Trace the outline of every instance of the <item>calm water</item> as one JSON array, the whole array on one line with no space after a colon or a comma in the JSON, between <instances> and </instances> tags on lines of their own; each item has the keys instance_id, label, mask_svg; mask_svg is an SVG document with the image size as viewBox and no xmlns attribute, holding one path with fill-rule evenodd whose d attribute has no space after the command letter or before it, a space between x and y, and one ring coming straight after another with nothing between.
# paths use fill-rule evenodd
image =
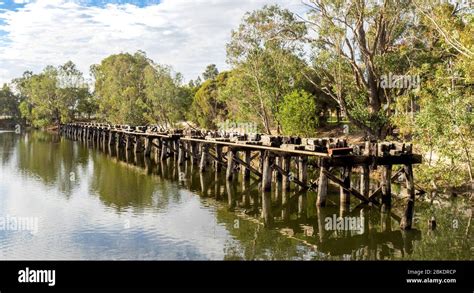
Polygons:
<instances>
[{"instance_id":1,"label":"calm water","mask_svg":"<svg viewBox=\"0 0 474 293\"><path fill-rule=\"evenodd\" d=\"M208 259L312 259L317 260L335 259L473 259L472 229L467 233L469 203L461 197L447 204L416 204L416 231L400 232L397 221L373 208L367 207L361 208L354 202L349 211L341 211L338 206L338 190L333 188L327 208L316 209L314 191L299 195L296 190L283 195L278 184L271 195L274 224L265 228L261 219L261 199L256 181L245 183L239 178L228 184L221 175L216 175L212 170L202 175L190 164L180 167L173 164L173 159L158 163L128 154L116 154L43 132L31 132L20 135L9 132L0 132L0 259L155 259L159 260ZM331 228L328 224L339 215L353 219L355 224L347 229ZM438 226L435 231L428 231L428 219L435 215ZM400 199L394 199L393 213L401 215ZM289 205L281 205L282 198L288 199ZM9 226L14 220L18 221L16 229ZM20 221L30 224L21 229ZM395 191L404 192L395 186Z\"/></svg>"}]
</instances>

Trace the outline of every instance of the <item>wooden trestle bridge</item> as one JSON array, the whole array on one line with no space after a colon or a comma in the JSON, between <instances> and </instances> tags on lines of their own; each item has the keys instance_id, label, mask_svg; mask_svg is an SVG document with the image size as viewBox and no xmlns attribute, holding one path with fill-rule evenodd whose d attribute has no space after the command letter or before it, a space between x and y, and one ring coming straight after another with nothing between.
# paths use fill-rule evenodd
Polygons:
<instances>
[{"instance_id":1,"label":"wooden trestle bridge","mask_svg":"<svg viewBox=\"0 0 474 293\"><path fill-rule=\"evenodd\" d=\"M291 183L301 190L312 188L317 189L317 205L322 207L326 205L328 179L340 187L340 206L349 206L351 195L364 203L380 206L382 210L390 212L392 197L391 182L404 175L407 191L406 203L402 217L394 216L400 223L401 229L411 229L415 202L415 189L412 165L421 163L422 155L412 154L412 144L385 142L367 142L349 146L345 139L291 137L250 134L207 132L195 130L169 130L154 126L142 126L114 125L95 123L72 123L59 125L59 134L68 138L81 141L91 141L104 148L129 151L149 157L154 157L157 161L173 158L180 166L189 160L191 164L198 164L200 172L206 172L212 165L215 172L220 172L225 168L227 180L232 180L240 169L245 180L253 176L260 181L263 194L272 190L272 180L281 181L283 190L289 191ZM381 167L381 182L378 188L371 191L369 187L371 171ZM351 175L354 168L360 168L361 183L359 191L351 186ZM308 161L319 169L319 177L312 180L308 176ZM263 197L261 205L270 205L271 201ZM340 169L340 178L330 171ZM401 165L396 171L392 170L394 165Z\"/></svg>"}]
</instances>

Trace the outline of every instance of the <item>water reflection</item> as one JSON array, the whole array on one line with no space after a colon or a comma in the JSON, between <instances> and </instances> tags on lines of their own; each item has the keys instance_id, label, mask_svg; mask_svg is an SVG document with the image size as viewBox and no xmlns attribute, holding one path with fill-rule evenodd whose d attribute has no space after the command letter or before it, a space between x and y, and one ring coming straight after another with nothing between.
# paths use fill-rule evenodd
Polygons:
<instances>
[{"instance_id":1,"label":"water reflection","mask_svg":"<svg viewBox=\"0 0 474 293\"><path fill-rule=\"evenodd\" d=\"M399 224L393 215L399 212L395 203L392 213L356 203L339 205L339 188L329 187L327 208L316 207L315 191L291 190L281 181L275 182L271 192L262 192L258 180L251 178L244 179L244 172L237 172L231 181L225 179L225 169L218 173L210 166L200 173L197 164L188 161L179 166L174 156L162 161L154 151L151 159L130 150L126 151L94 142L74 142L43 132L31 132L21 136L10 133L0 133L1 182L0 210L3 214L24 213L38 215L42 220L43 232L27 241L15 234L0 231L0 250L2 258L117 259L343 259L362 260L385 259L472 259L472 247L469 237L463 234L468 219L463 211L467 204L460 199L448 208L437 210L439 229L429 233L425 224L434 211L421 203L417 208L418 230L405 232L398 229ZM459 229L451 229L450 222L454 217L460 222ZM61 238L64 245L52 245ZM395 186L394 191L404 192ZM354 184L360 181L355 177Z\"/></svg>"}]
</instances>

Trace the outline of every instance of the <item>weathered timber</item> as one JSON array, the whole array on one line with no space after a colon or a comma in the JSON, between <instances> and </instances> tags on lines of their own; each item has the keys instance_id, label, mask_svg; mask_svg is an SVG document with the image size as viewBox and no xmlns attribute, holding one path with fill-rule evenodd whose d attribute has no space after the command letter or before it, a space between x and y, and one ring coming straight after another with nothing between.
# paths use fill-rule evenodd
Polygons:
<instances>
[{"instance_id":1,"label":"weathered timber","mask_svg":"<svg viewBox=\"0 0 474 293\"><path fill-rule=\"evenodd\" d=\"M322 172L326 175L327 178L337 184L343 189L347 192L353 195L360 200L366 203L370 201L358 192L358 191L351 187L347 187L346 183L342 180L338 178L327 170L323 170Z\"/></svg>"},{"instance_id":2,"label":"weathered timber","mask_svg":"<svg viewBox=\"0 0 474 293\"><path fill-rule=\"evenodd\" d=\"M342 168L341 169L342 184L340 184L340 204L343 205L348 205L350 204L351 184L351 180L352 166L346 166Z\"/></svg>"},{"instance_id":3,"label":"weathered timber","mask_svg":"<svg viewBox=\"0 0 474 293\"><path fill-rule=\"evenodd\" d=\"M161 147L160 160L163 161L167 159L168 157L168 144L169 142L165 140L162 140Z\"/></svg>"},{"instance_id":4,"label":"weathered timber","mask_svg":"<svg viewBox=\"0 0 474 293\"><path fill-rule=\"evenodd\" d=\"M284 170L277 165L273 164L272 167L272 168L276 170L281 174L285 176L286 179L287 177L288 183L287 188L289 191L289 182L292 182L298 185L303 189L308 189L308 185L299 180L299 179L292 176L291 172L287 171Z\"/></svg>"},{"instance_id":5,"label":"weathered timber","mask_svg":"<svg viewBox=\"0 0 474 293\"><path fill-rule=\"evenodd\" d=\"M179 142L178 149L179 147L178 154L178 163L181 167L184 163L186 158L185 154L186 154L184 147L185 149L185 145L183 143Z\"/></svg>"},{"instance_id":6,"label":"weathered timber","mask_svg":"<svg viewBox=\"0 0 474 293\"><path fill-rule=\"evenodd\" d=\"M243 166L243 167L247 169L256 175L261 178L262 177L262 173L261 173L257 170L253 168L250 164L246 164L248 163L241 160L241 159L236 156L234 156L233 159L235 162Z\"/></svg>"},{"instance_id":7,"label":"weathered timber","mask_svg":"<svg viewBox=\"0 0 474 293\"><path fill-rule=\"evenodd\" d=\"M360 180L360 192L363 196L367 198L369 197L370 187L370 169L368 165L362 165L361 168L362 170Z\"/></svg>"},{"instance_id":8,"label":"weathered timber","mask_svg":"<svg viewBox=\"0 0 474 293\"><path fill-rule=\"evenodd\" d=\"M206 169L208 158L209 145L205 144L202 144L201 151L201 158L200 162L199 167L200 172L204 172Z\"/></svg>"},{"instance_id":9,"label":"weathered timber","mask_svg":"<svg viewBox=\"0 0 474 293\"><path fill-rule=\"evenodd\" d=\"M220 172L222 168L222 146L220 145L216 145L215 148L215 154L216 154L214 159L215 161L215 168L217 172Z\"/></svg>"},{"instance_id":10,"label":"weathered timber","mask_svg":"<svg viewBox=\"0 0 474 293\"><path fill-rule=\"evenodd\" d=\"M385 165L387 166L383 166L382 173L381 183L382 191L382 209L385 210L390 208L391 206L392 195L391 192L391 179L392 165Z\"/></svg>"},{"instance_id":11,"label":"weathered timber","mask_svg":"<svg viewBox=\"0 0 474 293\"><path fill-rule=\"evenodd\" d=\"M262 189L265 193L266 192L271 190L272 178L272 170L271 166L273 162L273 158L272 154L268 151L266 151L263 158L263 162L262 181Z\"/></svg>"},{"instance_id":12,"label":"weathered timber","mask_svg":"<svg viewBox=\"0 0 474 293\"><path fill-rule=\"evenodd\" d=\"M145 150L144 154L146 157L150 157L151 153L152 142L153 138L149 137L146 137L145 140Z\"/></svg>"},{"instance_id":13,"label":"weathered timber","mask_svg":"<svg viewBox=\"0 0 474 293\"><path fill-rule=\"evenodd\" d=\"M327 169L327 166L323 165L321 165L320 170L318 184L317 207L318 206L323 207L326 205L328 178L326 174L327 173L329 173Z\"/></svg>"},{"instance_id":14,"label":"weathered timber","mask_svg":"<svg viewBox=\"0 0 474 293\"><path fill-rule=\"evenodd\" d=\"M287 155L284 155L282 158L282 167L282 189L285 193L286 192L290 190L290 169L291 157Z\"/></svg>"},{"instance_id":15,"label":"weathered timber","mask_svg":"<svg viewBox=\"0 0 474 293\"><path fill-rule=\"evenodd\" d=\"M382 190L383 186L381 186L375 190L369 197L369 200L375 199L378 196L382 194ZM391 176L390 180L392 181L396 179L400 174L404 173L405 170L404 167L401 167L396 173Z\"/></svg>"},{"instance_id":16,"label":"weathered timber","mask_svg":"<svg viewBox=\"0 0 474 293\"><path fill-rule=\"evenodd\" d=\"M249 166L251 166L251 150L245 150L244 155L244 160L245 164L243 170L243 176L245 180L250 179L250 174L251 170Z\"/></svg>"},{"instance_id":17,"label":"weathered timber","mask_svg":"<svg viewBox=\"0 0 474 293\"><path fill-rule=\"evenodd\" d=\"M226 173L226 179L229 181L233 180L234 171L234 167L235 159L234 161L235 154L235 150L233 149L229 149L227 153L227 164L228 162Z\"/></svg>"},{"instance_id":18,"label":"weathered timber","mask_svg":"<svg viewBox=\"0 0 474 293\"><path fill-rule=\"evenodd\" d=\"M184 131L168 129L158 126L141 126L113 125L97 123L72 123L59 125L59 133L71 139L83 141L106 151L107 147L111 155L113 145L117 154L122 150L134 150L133 156L126 151L127 161L142 164L138 162L151 156L153 149L156 163L160 160L166 165L164 161L173 156L177 162L176 166L182 166L186 159L191 159L192 164L185 164L187 168L198 162L200 171L204 171L210 166L214 166L216 183L219 177L218 173L226 166L226 180L232 180L237 169L241 170L244 181L250 180L251 173L257 175L258 179L255 183L261 184L262 192L271 191L273 177L277 182L275 188L276 202L287 201L288 194L291 181L304 190L309 189L308 182L312 182L311 187L318 186L317 206L324 206L327 199L327 181L331 180L340 186L340 196L341 206L347 206L351 194L365 202L369 201L379 205L375 197L382 195L383 208L390 207L391 188L390 183L400 172L391 177L391 165L404 165L406 169L421 162L421 156L412 153L412 145L394 142L378 142L372 141L349 146L345 139L288 137L282 136L226 134L214 132L195 131ZM370 170L382 166L382 186L370 194L369 188ZM351 168L361 166L360 189L356 190L350 186ZM319 168L318 181L317 185L309 177L308 164ZM414 211L408 200L404 224L407 230L411 228L410 215ZM304 217L305 196L304 192L298 196L298 208L300 217ZM341 180L329 172L335 168L343 168ZM407 184L414 186L413 178L406 177ZM259 167L254 168L251 163L258 158ZM295 157L296 165L295 169L290 162ZM174 176L179 173L176 167L173 171ZM144 156L136 156L139 152L144 152ZM271 203L262 198L262 203ZM145 166L150 166L147 160ZM207 193L209 188L205 188Z\"/></svg>"},{"instance_id":19,"label":"weathered timber","mask_svg":"<svg viewBox=\"0 0 474 293\"><path fill-rule=\"evenodd\" d=\"M299 156L298 159L298 178L304 186L307 186L307 180L308 180L307 176L308 174L307 169L308 157L306 156Z\"/></svg>"},{"instance_id":20,"label":"weathered timber","mask_svg":"<svg viewBox=\"0 0 474 293\"><path fill-rule=\"evenodd\" d=\"M414 213L415 195L415 190L413 172L412 165L406 165L404 169L405 170L406 184L408 196L407 195L405 209L400 225L401 229L407 230L412 228L413 217Z\"/></svg>"}]
</instances>

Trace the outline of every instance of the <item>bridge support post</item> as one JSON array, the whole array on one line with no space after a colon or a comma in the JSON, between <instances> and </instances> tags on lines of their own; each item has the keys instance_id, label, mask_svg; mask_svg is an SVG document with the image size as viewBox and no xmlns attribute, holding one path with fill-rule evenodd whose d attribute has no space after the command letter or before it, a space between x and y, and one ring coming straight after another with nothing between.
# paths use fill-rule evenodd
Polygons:
<instances>
[{"instance_id":1,"label":"bridge support post","mask_svg":"<svg viewBox=\"0 0 474 293\"><path fill-rule=\"evenodd\" d=\"M120 151L120 146L122 138L122 134L120 132L116 132L118 133L115 133L115 146L117 154L118 155Z\"/></svg>"},{"instance_id":2,"label":"bridge support post","mask_svg":"<svg viewBox=\"0 0 474 293\"><path fill-rule=\"evenodd\" d=\"M403 216L402 217L400 225L401 229L406 230L411 230L412 226L414 212L415 198L415 192L414 179L412 165L405 165L404 170L405 168L405 174L407 191L408 195L406 199L406 204Z\"/></svg>"},{"instance_id":3,"label":"bridge support post","mask_svg":"<svg viewBox=\"0 0 474 293\"><path fill-rule=\"evenodd\" d=\"M198 144L197 146L196 142L190 142L191 157L191 161L193 165L196 163L198 154Z\"/></svg>"},{"instance_id":4,"label":"bridge support post","mask_svg":"<svg viewBox=\"0 0 474 293\"><path fill-rule=\"evenodd\" d=\"M247 149L246 149L244 153L244 161L249 167L251 164L251 150ZM248 167L244 166L242 166L243 177L245 181L246 180L250 179L250 170Z\"/></svg>"},{"instance_id":5,"label":"bridge support post","mask_svg":"<svg viewBox=\"0 0 474 293\"><path fill-rule=\"evenodd\" d=\"M185 145L180 141L179 140L178 149L178 162L179 166L182 166L184 164L185 160L185 151L184 149Z\"/></svg>"},{"instance_id":6,"label":"bridge support post","mask_svg":"<svg viewBox=\"0 0 474 293\"><path fill-rule=\"evenodd\" d=\"M190 156L188 152L190 151L189 149L189 145L188 143L183 141L184 142L181 142L183 150L184 161L185 160L189 160L190 158Z\"/></svg>"},{"instance_id":7,"label":"bridge support post","mask_svg":"<svg viewBox=\"0 0 474 293\"><path fill-rule=\"evenodd\" d=\"M222 145L216 144L215 149L217 161L216 159L215 164L215 168L216 172L220 172L222 169L222 165L221 165L223 160L222 159ZM217 178L216 179L217 181Z\"/></svg>"},{"instance_id":8,"label":"bridge support post","mask_svg":"<svg viewBox=\"0 0 474 293\"><path fill-rule=\"evenodd\" d=\"M177 161L178 161L179 154L180 144L179 140L178 139L174 139L174 160Z\"/></svg>"},{"instance_id":9,"label":"bridge support post","mask_svg":"<svg viewBox=\"0 0 474 293\"><path fill-rule=\"evenodd\" d=\"M361 194L368 198L370 190L370 170L368 165L364 165L360 168L362 168L361 178L360 179L361 182L360 189Z\"/></svg>"},{"instance_id":10,"label":"bridge support post","mask_svg":"<svg viewBox=\"0 0 474 293\"><path fill-rule=\"evenodd\" d=\"M167 159L168 155L168 143L170 142L164 139L161 142L161 149L160 160L163 161Z\"/></svg>"},{"instance_id":11,"label":"bridge support post","mask_svg":"<svg viewBox=\"0 0 474 293\"><path fill-rule=\"evenodd\" d=\"M341 208L345 210L349 207L350 203L350 192L347 190L351 188L351 178L352 166L346 166L341 168L341 178L343 182L343 186L340 187L340 202Z\"/></svg>"},{"instance_id":12,"label":"bridge support post","mask_svg":"<svg viewBox=\"0 0 474 293\"><path fill-rule=\"evenodd\" d=\"M291 157L287 155L283 155L282 158L282 166L281 166L285 173L282 177L282 188L283 192L287 192L290 191L290 178L291 174L290 173L291 161Z\"/></svg>"},{"instance_id":13,"label":"bridge support post","mask_svg":"<svg viewBox=\"0 0 474 293\"><path fill-rule=\"evenodd\" d=\"M209 145L204 143L204 144L201 145L201 156L199 168L200 172L205 172L208 158Z\"/></svg>"},{"instance_id":14,"label":"bridge support post","mask_svg":"<svg viewBox=\"0 0 474 293\"><path fill-rule=\"evenodd\" d=\"M298 178L306 187L307 183L307 166L308 160L307 156L302 156L298 157Z\"/></svg>"},{"instance_id":15,"label":"bridge support post","mask_svg":"<svg viewBox=\"0 0 474 293\"><path fill-rule=\"evenodd\" d=\"M160 138L156 138L155 140L155 144L153 145L154 149L154 156L155 162L158 162L160 159L160 146L161 140Z\"/></svg>"},{"instance_id":16,"label":"bridge support post","mask_svg":"<svg viewBox=\"0 0 474 293\"><path fill-rule=\"evenodd\" d=\"M264 153L263 162L262 183L262 190L265 192L271 191L272 181L272 170L271 166L273 162L273 158L272 155L270 151L265 151Z\"/></svg>"},{"instance_id":17,"label":"bridge support post","mask_svg":"<svg viewBox=\"0 0 474 293\"><path fill-rule=\"evenodd\" d=\"M327 172L327 167L324 161L321 158L320 163L320 170L318 186L317 205L317 206L322 207L326 206L327 191L328 183L328 179L325 173L326 170Z\"/></svg>"},{"instance_id":18,"label":"bridge support post","mask_svg":"<svg viewBox=\"0 0 474 293\"><path fill-rule=\"evenodd\" d=\"M263 174L263 170L264 162L265 152L264 150L260 150L259 163L259 172Z\"/></svg>"},{"instance_id":19,"label":"bridge support post","mask_svg":"<svg viewBox=\"0 0 474 293\"><path fill-rule=\"evenodd\" d=\"M382 186L382 211L385 211L391 208L391 181L392 165L384 165L382 169L382 178L381 182Z\"/></svg>"},{"instance_id":20,"label":"bridge support post","mask_svg":"<svg viewBox=\"0 0 474 293\"><path fill-rule=\"evenodd\" d=\"M227 154L227 163L226 178L229 182L230 181L233 179L234 168L235 164L234 160L235 152L236 154L235 150L229 147Z\"/></svg>"},{"instance_id":21,"label":"bridge support post","mask_svg":"<svg viewBox=\"0 0 474 293\"><path fill-rule=\"evenodd\" d=\"M141 137L138 135L136 135L135 137L134 152L135 154L140 153L144 150L142 148L142 144Z\"/></svg>"},{"instance_id":22,"label":"bridge support post","mask_svg":"<svg viewBox=\"0 0 474 293\"><path fill-rule=\"evenodd\" d=\"M112 147L114 140L115 133L110 130L109 131L108 142L108 146L109 148Z\"/></svg>"},{"instance_id":23,"label":"bridge support post","mask_svg":"<svg viewBox=\"0 0 474 293\"><path fill-rule=\"evenodd\" d=\"M145 137L145 151L144 155L147 157L150 157L151 153L152 141L153 139L150 137Z\"/></svg>"},{"instance_id":24,"label":"bridge support post","mask_svg":"<svg viewBox=\"0 0 474 293\"><path fill-rule=\"evenodd\" d=\"M100 129L97 130L96 139L96 144L98 148L100 145L101 134L102 130Z\"/></svg>"},{"instance_id":25,"label":"bridge support post","mask_svg":"<svg viewBox=\"0 0 474 293\"><path fill-rule=\"evenodd\" d=\"M274 173L274 181L279 182L283 181L282 180L282 175L279 170L275 170ZM281 157L280 155L275 157L275 163L281 170L282 164L282 155Z\"/></svg>"},{"instance_id":26,"label":"bridge support post","mask_svg":"<svg viewBox=\"0 0 474 293\"><path fill-rule=\"evenodd\" d=\"M125 134L125 149L126 151L130 150L131 146L130 144L131 144L130 134L129 136L129 134Z\"/></svg>"},{"instance_id":27,"label":"bridge support post","mask_svg":"<svg viewBox=\"0 0 474 293\"><path fill-rule=\"evenodd\" d=\"M106 147L104 146L106 146L107 140L107 134L108 130L104 129L103 128L102 135L102 139L101 141L102 147L105 151Z\"/></svg>"}]
</instances>

